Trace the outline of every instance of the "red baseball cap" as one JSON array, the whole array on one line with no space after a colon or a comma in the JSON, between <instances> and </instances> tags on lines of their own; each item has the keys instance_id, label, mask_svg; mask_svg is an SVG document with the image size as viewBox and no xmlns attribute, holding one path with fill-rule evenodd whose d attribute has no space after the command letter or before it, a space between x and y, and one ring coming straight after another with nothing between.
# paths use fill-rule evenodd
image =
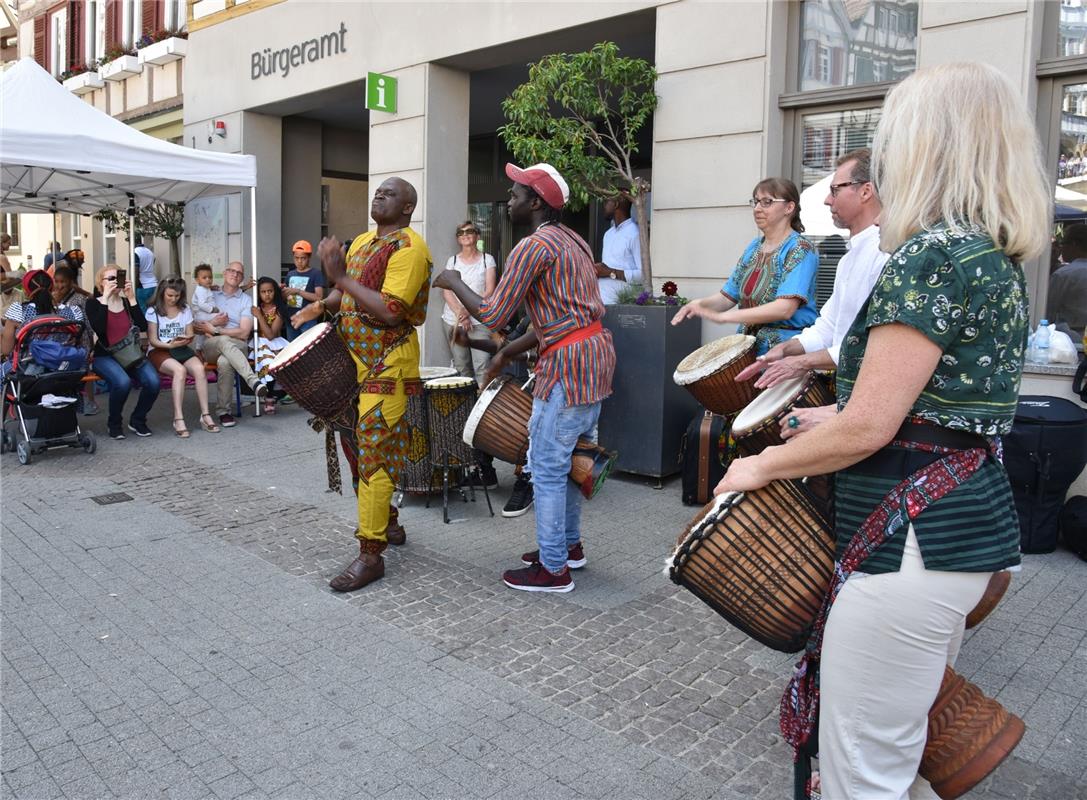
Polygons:
<instances>
[{"instance_id":1,"label":"red baseball cap","mask_svg":"<svg viewBox=\"0 0 1087 800\"><path fill-rule=\"evenodd\" d=\"M508 162L505 167L506 175L514 182L531 187L547 204L556 209L561 209L569 199L569 187L559 172L552 165L545 163L541 163L522 169Z\"/></svg>"},{"instance_id":2,"label":"red baseball cap","mask_svg":"<svg viewBox=\"0 0 1087 800\"><path fill-rule=\"evenodd\" d=\"M300 240L295 242L292 248L292 252L300 250L307 254L312 254L312 246L307 240Z\"/></svg>"},{"instance_id":3,"label":"red baseball cap","mask_svg":"<svg viewBox=\"0 0 1087 800\"><path fill-rule=\"evenodd\" d=\"M29 270L23 277L22 284L24 294L28 297L31 295L31 282L35 280L38 276L44 276L48 287L51 288L53 283L52 277L45 270L37 269Z\"/></svg>"}]
</instances>

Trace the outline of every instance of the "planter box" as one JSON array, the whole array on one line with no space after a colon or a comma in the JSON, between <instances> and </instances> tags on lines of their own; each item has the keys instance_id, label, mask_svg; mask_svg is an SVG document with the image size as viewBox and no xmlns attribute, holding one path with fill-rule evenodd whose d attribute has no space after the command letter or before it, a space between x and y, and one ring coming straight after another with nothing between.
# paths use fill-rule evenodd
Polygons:
<instances>
[{"instance_id":1,"label":"planter box","mask_svg":"<svg viewBox=\"0 0 1087 800\"><path fill-rule=\"evenodd\" d=\"M70 91L78 95L82 95L103 87L104 83L97 71L89 71L70 77L63 82L63 86Z\"/></svg>"},{"instance_id":2,"label":"planter box","mask_svg":"<svg viewBox=\"0 0 1087 800\"><path fill-rule=\"evenodd\" d=\"M602 403L598 438L602 445L618 452L617 470L659 478L679 473L678 457L686 427L699 408L698 403L689 392L675 384L672 377L678 363L701 345L701 324L696 320L675 327L669 323L678 308L669 306L609 305L603 323L612 333L616 351L617 362L612 395Z\"/></svg>"},{"instance_id":3,"label":"planter box","mask_svg":"<svg viewBox=\"0 0 1087 800\"><path fill-rule=\"evenodd\" d=\"M137 56L125 55L100 66L99 73L101 78L108 81L121 81L129 77L140 74L143 68Z\"/></svg>"},{"instance_id":4,"label":"planter box","mask_svg":"<svg viewBox=\"0 0 1087 800\"><path fill-rule=\"evenodd\" d=\"M187 40L179 37L169 37L141 48L138 52L138 59L141 64L163 65L183 58L187 51Z\"/></svg>"}]
</instances>

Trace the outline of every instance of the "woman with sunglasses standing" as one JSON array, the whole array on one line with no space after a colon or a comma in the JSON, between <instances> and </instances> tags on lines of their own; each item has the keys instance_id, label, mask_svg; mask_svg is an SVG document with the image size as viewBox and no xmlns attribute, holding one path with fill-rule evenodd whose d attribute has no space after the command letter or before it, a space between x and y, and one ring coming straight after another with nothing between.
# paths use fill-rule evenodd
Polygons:
<instances>
[{"instance_id":1,"label":"woman with sunglasses standing","mask_svg":"<svg viewBox=\"0 0 1087 800\"><path fill-rule=\"evenodd\" d=\"M460 327L469 335L475 334L475 338L487 338L491 332L488 328L473 320L454 294L448 290L442 291L445 302L442 318L446 339L451 342L453 365L461 376L474 378L480 387L484 387L484 376L491 357L487 352L470 348L452 341L454 328ZM469 220L457 226L456 233L459 251L448 259L445 269L458 270L464 282L475 292L485 299L489 297L497 285L497 273L495 260L492 256L477 249L481 231Z\"/></svg>"},{"instance_id":2,"label":"woman with sunglasses standing","mask_svg":"<svg viewBox=\"0 0 1087 800\"><path fill-rule=\"evenodd\" d=\"M759 234L746 248L731 276L719 293L689 302L672 319L673 326L695 316L720 324L736 323L740 332L756 336L756 355L761 355L774 346L789 339L814 322L818 315L815 306L815 280L818 267L818 256L815 246L801 235L804 229L800 221L799 193L794 183L786 178L767 178L756 184L749 202Z\"/></svg>"},{"instance_id":3,"label":"woman with sunglasses standing","mask_svg":"<svg viewBox=\"0 0 1087 800\"><path fill-rule=\"evenodd\" d=\"M128 429L140 437L150 436L151 432L147 425L147 415L160 391L160 381L156 369L139 351L138 331L147 331L147 322L136 301L133 283L122 278L123 286L118 279L119 268L115 263L99 268L95 277L95 284L100 296L88 299L85 306L86 317L96 337L93 370L105 380L109 388L108 434L111 439L124 439L125 435L122 425L122 411L135 381L141 386L139 397L129 419Z\"/></svg>"}]
</instances>

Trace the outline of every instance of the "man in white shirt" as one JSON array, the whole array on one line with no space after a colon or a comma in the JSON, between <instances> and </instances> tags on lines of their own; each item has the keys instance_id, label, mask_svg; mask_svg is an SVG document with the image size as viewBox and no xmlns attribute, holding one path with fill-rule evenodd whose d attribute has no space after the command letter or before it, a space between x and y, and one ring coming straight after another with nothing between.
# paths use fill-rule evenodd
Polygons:
<instances>
[{"instance_id":1,"label":"man in white shirt","mask_svg":"<svg viewBox=\"0 0 1087 800\"><path fill-rule=\"evenodd\" d=\"M603 207L605 218L613 223L604 234L601 261L595 263L601 297L605 305L617 304L619 291L628 283L641 282L641 251L638 226L631 217L631 200L626 194L606 200Z\"/></svg>"},{"instance_id":2,"label":"man in white shirt","mask_svg":"<svg viewBox=\"0 0 1087 800\"><path fill-rule=\"evenodd\" d=\"M841 343L859 310L868 297L889 255L879 250L879 231L876 221L881 211L881 204L870 176L870 150L864 147L839 157L825 204L829 206L836 226L850 230L849 250L838 263L832 293L816 321L796 336L772 348L754 364L739 374L737 380L747 380L761 372L754 386L766 388L814 369L836 369ZM794 414L798 423L788 432L793 435L803 432L834 413L834 406L821 409L798 409Z\"/></svg>"},{"instance_id":3,"label":"man in white shirt","mask_svg":"<svg viewBox=\"0 0 1087 800\"><path fill-rule=\"evenodd\" d=\"M141 311L145 311L157 287L157 276L155 270L155 255L143 242L142 237L136 236L136 246L134 250L135 262L134 266L138 269L139 287L136 292L136 298Z\"/></svg>"},{"instance_id":4,"label":"man in white shirt","mask_svg":"<svg viewBox=\"0 0 1087 800\"><path fill-rule=\"evenodd\" d=\"M222 289L214 294L215 306L221 312L207 321L194 323L195 330L206 336L204 343L204 356L209 361L216 362L218 374L217 380L218 400L217 411L220 427L232 427L237 423L230 413L235 371L252 388L258 405L263 402L267 391L266 385L260 382L248 359L249 338L252 334L254 324L252 298L239 288L244 276L244 266L239 262L232 262L224 269Z\"/></svg>"}]
</instances>

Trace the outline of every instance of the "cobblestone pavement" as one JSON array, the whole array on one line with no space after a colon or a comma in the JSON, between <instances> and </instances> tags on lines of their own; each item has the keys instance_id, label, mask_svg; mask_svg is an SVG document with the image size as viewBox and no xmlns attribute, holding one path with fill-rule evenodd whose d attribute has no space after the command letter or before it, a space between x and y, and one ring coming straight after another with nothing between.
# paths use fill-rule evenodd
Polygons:
<instances>
[{"instance_id":1,"label":"cobblestone pavement","mask_svg":"<svg viewBox=\"0 0 1087 800\"><path fill-rule=\"evenodd\" d=\"M401 512L409 543L388 553L386 579L350 596L333 594L325 583L352 556L353 497L325 493L322 439L304 427L305 413L296 408L185 441L169 436L169 410L159 403L150 440L101 441L98 454L52 451L21 468L10 454L2 458L2 791L7 798L173 797L608 798L787 798L791 790L791 758L777 731L777 704L793 658L755 644L662 576L663 559L694 510L680 505L675 480L658 490L633 477L613 478L584 514L587 568L576 573L571 595L526 595L503 588L498 575L533 545L532 516L488 518L482 492L473 503L451 499L452 524L442 525L440 505L409 498ZM1027 734L1013 756L967 798L1087 799L1087 679L1087 566L1065 552L1027 557L1009 596L965 642L957 669L1026 720ZM509 470L500 470L502 486L491 498L498 512L513 482ZM134 499L101 507L90 498L119 491ZM105 420L98 415L87 426L103 435Z\"/></svg>"}]
</instances>

